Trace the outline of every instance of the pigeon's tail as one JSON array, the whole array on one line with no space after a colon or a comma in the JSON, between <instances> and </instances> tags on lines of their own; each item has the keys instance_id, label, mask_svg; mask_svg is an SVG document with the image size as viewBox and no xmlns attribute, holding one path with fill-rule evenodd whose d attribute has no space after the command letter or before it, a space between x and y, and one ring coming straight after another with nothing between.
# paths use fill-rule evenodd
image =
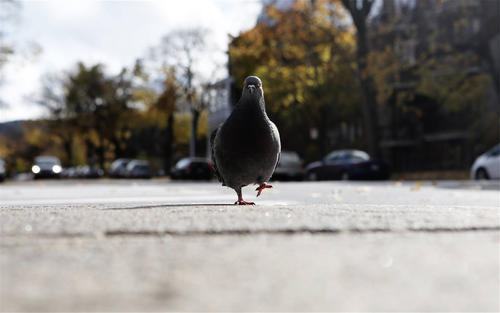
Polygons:
<instances>
[{"instance_id":1,"label":"pigeon's tail","mask_svg":"<svg viewBox=\"0 0 500 313\"><path fill-rule=\"evenodd\" d=\"M211 155L213 167L214 172L219 181L224 185L225 185L224 181L223 181L222 177L219 172L217 167L215 155L215 139L218 131L220 127L218 127L211 133L210 137Z\"/></svg>"}]
</instances>

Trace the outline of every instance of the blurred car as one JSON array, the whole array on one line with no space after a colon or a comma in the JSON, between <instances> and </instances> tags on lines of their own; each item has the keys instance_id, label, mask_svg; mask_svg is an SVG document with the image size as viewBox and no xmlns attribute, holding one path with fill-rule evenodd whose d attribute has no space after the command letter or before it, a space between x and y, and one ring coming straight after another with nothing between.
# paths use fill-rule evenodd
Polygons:
<instances>
[{"instance_id":1,"label":"blurred car","mask_svg":"<svg viewBox=\"0 0 500 313\"><path fill-rule=\"evenodd\" d=\"M56 157L52 156L40 156L36 157L33 165L31 169L35 179L44 178L59 178L62 171L63 170L61 164L60 160Z\"/></svg>"},{"instance_id":2,"label":"blurred car","mask_svg":"<svg viewBox=\"0 0 500 313\"><path fill-rule=\"evenodd\" d=\"M76 168L75 174L74 177L81 178L88 178L86 179L98 178L102 177L104 175L104 171L98 167L86 165L84 165Z\"/></svg>"},{"instance_id":3,"label":"blurred car","mask_svg":"<svg viewBox=\"0 0 500 313\"><path fill-rule=\"evenodd\" d=\"M127 165L134 159L121 158L112 162L109 172L109 176L113 178L123 178L127 177Z\"/></svg>"},{"instance_id":4,"label":"blurred car","mask_svg":"<svg viewBox=\"0 0 500 313\"><path fill-rule=\"evenodd\" d=\"M209 160L205 158L198 157L188 158L184 158L178 161L171 171L171 179L195 179L208 180L212 178L213 174L213 168Z\"/></svg>"},{"instance_id":5,"label":"blurred car","mask_svg":"<svg viewBox=\"0 0 500 313\"><path fill-rule=\"evenodd\" d=\"M5 162L4 160L0 158L0 182L3 182L5 179L7 175L6 174Z\"/></svg>"},{"instance_id":6,"label":"blurred car","mask_svg":"<svg viewBox=\"0 0 500 313\"><path fill-rule=\"evenodd\" d=\"M500 143L494 147L478 157L473 164L471 170L471 178L476 180L495 179L500 179Z\"/></svg>"},{"instance_id":7,"label":"blurred car","mask_svg":"<svg viewBox=\"0 0 500 313\"><path fill-rule=\"evenodd\" d=\"M152 177L152 170L150 165L148 161L142 160L132 160L127 164L126 171L126 177L131 178L144 178L148 179Z\"/></svg>"},{"instance_id":8,"label":"blurred car","mask_svg":"<svg viewBox=\"0 0 500 313\"><path fill-rule=\"evenodd\" d=\"M366 152L358 150L338 150L330 153L320 161L313 162L306 167L306 178L313 181L318 180L381 180L389 178L390 172L387 164L381 161L373 160Z\"/></svg>"},{"instance_id":9,"label":"blurred car","mask_svg":"<svg viewBox=\"0 0 500 313\"><path fill-rule=\"evenodd\" d=\"M76 168L74 167L67 167L69 168L64 168L61 173L61 177L64 178L76 178Z\"/></svg>"},{"instance_id":10,"label":"blurred car","mask_svg":"<svg viewBox=\"0 0 500 313\"><path fill-rule=\"evenodd\" d=\"M280 157L278 164L273 174L272 178L278 180L302 180L304 176L303 162L297 153L292 151L282 151Z\"/></svg>"}]
</instances>

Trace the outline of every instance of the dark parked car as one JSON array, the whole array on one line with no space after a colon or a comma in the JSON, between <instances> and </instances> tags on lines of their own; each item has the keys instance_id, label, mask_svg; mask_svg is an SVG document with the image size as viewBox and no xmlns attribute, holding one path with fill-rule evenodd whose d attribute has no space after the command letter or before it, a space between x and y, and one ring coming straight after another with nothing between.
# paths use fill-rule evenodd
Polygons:
<instances>
[{"instance_id":1,"label":"dark parked car","mask_svg":"<svg viewBox=\"0 0 500 313\"><path fill-rule=\"evenodd\" d=\"M85 178L90 179L99 178L103 176L104 175L104 171L102 169L95 166L85 165L76 168L76 174L75 172L77 178Z\"/></svg>"},{"instance_id":2,"label":"dark parked car","mask_svg":"<svg viewBox=\"0 0 500 313\"><path fill-rule=\"evenodd\" d=\"M0 182L3 182L5 179L7 175L6 174L5 162L4 160L0 158Z\"/></svg>"},{"instance_id":3,"label":"dark parked car","mask_svg":"<svg viewBox=\"0 0 500 313\"><path fill-rule=\"evenodd\" d=\"M32 167L32 171L35 179L44 178L59 178L62 171L61 161L57 157L51 156L40 156L36 158Z\"/></svg>"},{"instance_id":4,"label":"dark parked car","mask_svg":"<svg viewBox=\"0 0 500 313\"><path fill-rule=\"evenodd\" d=\"M132 160L127 164L126 171L126 176L129 178L144 178L148 179L152 177L152 170L150 165L148 161L142 160Z\"/></svg>"},{"instance_id":5,"label":"dark parked car","mask_svg":"<svg viewBox=\"0 0 500 313\"><path fill-rule=\"evenodd\" d=\"M390 172L387 164L381 161L371 159L367 153L359 150L338 150L332 152L325 157L321 161L313 162L306 167L306 179L311 180L379 180L388 179L390 175Z\"/></svg>"},{"instance_id":6,"label":"dark parked car","mask_svg":"<svg viewBox=\"0 0 500 313\"><path fill-rule=\"evenodd\" d=\"M184 158L178 161L176 165L172 168L171 173L171 179L197 179L208 180L212 178L213 174L213 168L209 160L204 158L194 157L196 158Z\"/></svg>"},{"instance_id":7,"label":"dark parked car","mask_svg":"<svg viewBox=\"0 0 500 313\"><path fill-rule=\"evenodd\" d=\"M128 163L132 161L134 159L130 159L123 158L115 160L112 164L111 164L109 172L109 176L113 178L123 178L127 177L127 167Z\"/></svg>"},{"instance_id":8,"label":"dark parked car","mask_svg":"<svg viewBox=\"0 0 500 313\"><path fill-rule=\"evenodd\" d=\"M302 180L304 176L303 162L297 153L292 151L282 151L280 157L278 164L273 174L272 178L276 180Z\"/></svg>"},{"instance_id":9,"label":"dark parked car","mask_svg":"<svg viewBox=\"0 0 500 313\"><path fill-rule=\"evenodd\" d=\"M74 167L67 167L62 170L61 175L62 178L76 178L76 168Z\"/></svg>"}]
</instances>

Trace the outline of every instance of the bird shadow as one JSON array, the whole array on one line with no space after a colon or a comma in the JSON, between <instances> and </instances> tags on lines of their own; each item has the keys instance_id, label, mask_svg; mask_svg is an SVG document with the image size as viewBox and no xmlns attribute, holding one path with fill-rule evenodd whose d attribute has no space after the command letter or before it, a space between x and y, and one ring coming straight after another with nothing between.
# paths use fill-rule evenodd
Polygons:
<instances>
[{"instance_id":1,"label":"bird shadow","mask_svg":"<svg viewBox=\"0 0 500 313\"><path fill-rule=\"evenodd\" d=\"M185 207L210 206L208 207L215 206L237 206L236 204L222 203L179 203L175 204L168 204L148 205L144 205L129 207L117 207L105 208L101 210L130 210L147 209L160 208L181 207Z\"/></svg>"}]
</instances>

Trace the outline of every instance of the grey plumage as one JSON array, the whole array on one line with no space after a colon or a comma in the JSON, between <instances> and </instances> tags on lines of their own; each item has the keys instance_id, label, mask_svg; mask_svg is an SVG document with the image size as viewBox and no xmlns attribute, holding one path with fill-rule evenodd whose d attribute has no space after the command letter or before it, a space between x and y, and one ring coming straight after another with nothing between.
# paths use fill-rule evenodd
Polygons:
<instances>
[{"instance_id":1,"label":"grey plumage","mask_svg":"<svg viewBox=\"0 0 500 313\"><path fill-rule=\"evenodd\" d=\"M211 136L212 150L212 157L217 175L222 184L235 190L238 195L238 204L250 204L242 200L241 188L250 184L259 184L260 189L272 187L267 184L273 173L279 159L281 146L278 129L268 117L265 108L264 95L260 79L255 76L249 76L245 80L242 96L229 117Z\"/></svg>"}]
</instances>

